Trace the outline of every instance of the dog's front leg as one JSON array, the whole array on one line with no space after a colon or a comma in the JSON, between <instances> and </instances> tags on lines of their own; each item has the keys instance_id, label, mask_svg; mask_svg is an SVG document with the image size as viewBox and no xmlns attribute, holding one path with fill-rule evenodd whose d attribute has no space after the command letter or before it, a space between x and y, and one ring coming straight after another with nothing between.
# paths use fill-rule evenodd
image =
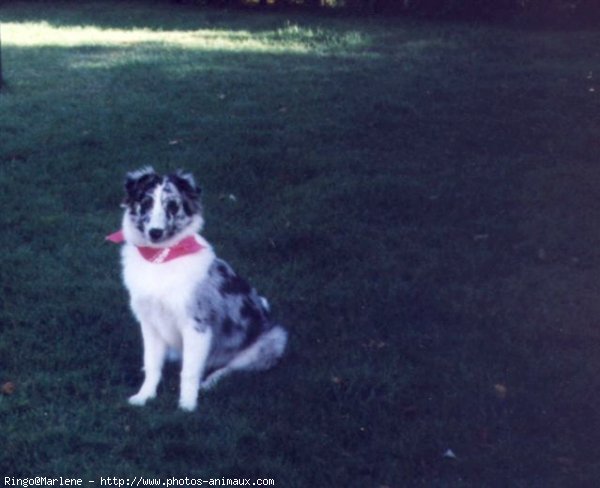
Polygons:
<instances>
[{"instance_id":1,"label":"dog's front leg","mask_svg":"<svg viewBox=\"0 0 600 488\"><path fill-rule=\"evenodd\" d=\"M155 397L158 385L160 381L164 362L167 350L166 344L153 327L147 323L142 321L141 324L144 351L143 356L144 381L138 393L129 398L130 405L142 406L150 399Z\"/></svg>"},{"instance_id":2,"label":"dog's front leg","mask_svg":"<svg viewBox=\"0 0 600 488\"><path fill-rule=\"evenodd\" d=\"M196 409L199 388L201 379L209 352L210 348L212 333L209 327L202 331L192 326L183 331L183 359L180 383L180 392L179 407L184 410L188 411L192 411Z\"/></svg>"}]
</instances>

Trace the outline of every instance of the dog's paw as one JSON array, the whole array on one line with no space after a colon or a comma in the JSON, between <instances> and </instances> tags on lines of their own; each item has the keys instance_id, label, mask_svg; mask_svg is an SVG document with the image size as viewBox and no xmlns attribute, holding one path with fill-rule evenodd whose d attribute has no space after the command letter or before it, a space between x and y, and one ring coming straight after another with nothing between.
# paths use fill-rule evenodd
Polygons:
<instances>
[{"instance_id":1,"label":"dog's paw","mask_svg":"<svg viewBox=\"0 0 600 488\"><path fill-rule=\"evenodd\" d=\"M148 397L147 395L143 395L138 393L138 394L132 396L128 398L128 403L133 406L144 406L148 400L153 397Z\"/></svg>"},{"instance_id":2,"label":"dog's paw","mask_svg":"<svg viewBox=\"0 0 600 488\"><path fill-rule=\"evenodd\" d=\"M181 398L179 401L179 408L184 411L187 412L192 412L196 409L197 405L197 401L196 400L186 399Z\"/></svg>"}]
</instances>

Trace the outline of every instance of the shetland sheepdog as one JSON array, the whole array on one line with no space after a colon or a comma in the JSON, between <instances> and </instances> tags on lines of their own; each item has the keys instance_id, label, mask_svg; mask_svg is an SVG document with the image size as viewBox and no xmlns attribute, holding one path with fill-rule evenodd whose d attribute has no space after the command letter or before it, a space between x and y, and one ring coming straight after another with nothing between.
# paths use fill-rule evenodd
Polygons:
<instances>
[{"instance_id":1,"label":"shetland sheepdog","mask_svg":"<svg viewBox=\"0 0 600 488\"><path fill-rule=\"evenodd\" d=\"M181 360L179 408L192 412L197 406L199 390L208 388L225 375L236 370L263 370L272 367L283 354L287 340L287 331L271 319L268 302L224 261L216 256L212 247L200 234L204 223L199 187L191 174L180 171L161 176L149 166L126 175L124 210L121 230L107 237L111 241L124 243L121 253L124 283L129 293L131 309L141 327L143 343L143 362L144 380L138 392L129 398L129 404L141 406L156 395L165 360L177 355Z\"/></svg>"}]
</instances>

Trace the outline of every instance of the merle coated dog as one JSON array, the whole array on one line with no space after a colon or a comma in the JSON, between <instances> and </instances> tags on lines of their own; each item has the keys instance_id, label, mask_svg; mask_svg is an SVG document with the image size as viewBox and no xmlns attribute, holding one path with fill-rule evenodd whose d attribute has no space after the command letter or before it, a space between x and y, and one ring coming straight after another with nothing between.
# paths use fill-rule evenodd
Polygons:
<instances>
[{"instance_id":1,"label":"merle coated dog","mask_svg":"<svg viewBox=\"0 0 600 488\"><path fill-rule=\"evenodd\" d=\"M155 396L165 360L175 355L182 359L179 407L190 412L196 408L199 389L209 388L220 378L233 370L262 370L272 367L283 354L287 340L287 332L271 319L267 300L262 297L224 261L216 257L212 247L199 233L204 225L199 188L190 173L178 172L162 176L147 167L126 175L123 229L107 237L111 241L124 243L122 250L123 279L130 296L131 308L141 327L144 349L143 358L145 378L139 392L128 399L132 405L142 405Z\"/></svg>"}]
</instances>

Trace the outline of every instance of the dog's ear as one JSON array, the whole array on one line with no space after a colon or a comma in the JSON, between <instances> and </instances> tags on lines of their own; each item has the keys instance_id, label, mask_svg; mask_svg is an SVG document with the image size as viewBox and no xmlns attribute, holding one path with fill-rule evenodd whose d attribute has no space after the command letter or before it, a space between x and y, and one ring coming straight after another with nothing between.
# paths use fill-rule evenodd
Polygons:
<instances>
[{"instance_id":1,"label":"dog's ear","mask_svg":"<svg viewBox=\"0 0 600 488\"><path fill-rule=\"evenodd\" d=\"M129 173L127 173L125 181L125 189L126 193L124 205L129 205L138 200L149 187L156 183L160 178L153 168L149 166L147 166Z\"/></svg>"},{"instance_id":2,"label":"dog's ear","mask_svg":"<svg viewBox=\"0 0 600 488\"><path fill-rule=\"evenodd\" d=\"M183 198L185 211L189 214L195 213L200 210L200 201L201 189L197 184L192 174L179 170L169 176L169 178L177 188Z\"/></svg>"}]
</instances>

